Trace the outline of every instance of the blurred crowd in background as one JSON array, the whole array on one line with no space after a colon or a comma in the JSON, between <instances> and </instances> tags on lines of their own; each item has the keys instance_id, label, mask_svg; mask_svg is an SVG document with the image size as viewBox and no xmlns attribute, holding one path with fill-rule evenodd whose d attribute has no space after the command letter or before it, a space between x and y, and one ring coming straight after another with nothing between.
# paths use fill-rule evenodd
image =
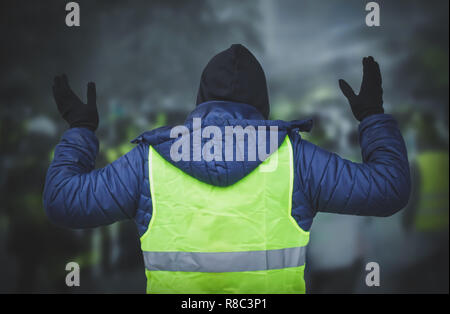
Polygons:
<instances>
[{"instance_id":1,"label":"blurred crowd in background","mask_svg":"<svg viewBox=\"0 0 450 314\"><path fill-rule=\"evenodd\" d=\"M294 0L228 1L78 1L81 9L81 26L69 28L65 24L65 1L20 1L1 1L0 8L0 32L2 40L0 69L0 292L145 292L144 268L137 230L132 220L94 229L71 230L54 227L46 218L42 204L42 193L45 176L55 146L67 126L58 113L50 90L54 75L66 73L75 92L85 100L87 81L96 81L100 124L97 134L101 144L96 167L103 166L129 151L133 146L130 141L144 131L168 124L180 124L194 107L201 71L213 55L235 43L241 43L248 47L260 61L266 73L271 104L271 119L291 120L312 117L315 124L311 133L303 135L306 139L356 162L361 161L357 130L358 124L338 86L338 78L346 79L357 91L362 77L361 57L371 55L380 63L383 82L385 111L397 117L407 145L413 183L413 192L408 207L388 218L360 217L319 213L312 226L310 247L307 257L307 291L313 293L359 293L448 292L448 198L448 107L449 103L448 78L448 1L377 1L380 5L381 27L365 26L365 0L333 1ZM70 288L65 285L65 264L72 261L79 262L81 269L81 287ZM367 287L365 264L376 261L381 267L380 287Z\"/></svg>"}]
</instances>

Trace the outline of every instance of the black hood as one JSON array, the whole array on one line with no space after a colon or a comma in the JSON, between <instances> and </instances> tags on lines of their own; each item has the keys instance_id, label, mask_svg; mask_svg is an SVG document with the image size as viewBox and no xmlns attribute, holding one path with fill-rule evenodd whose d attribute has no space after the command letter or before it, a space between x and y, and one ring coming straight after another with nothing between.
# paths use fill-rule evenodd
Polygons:
<instances>
[{"instance_id":1,"label":"black hood","mask_svg":"<svg viewBox=\"0 0 450 314\"><path fill-rule=\"evenodd\" d=\"M263 115L265 119L268 119L270 110L266 80L264 72L259 62L247 48L239 44L233 44L231 47L214 56L209 62L203 71L201 78L200 85L197 97L197 105L209 101L217 100L222 101L230 101L240 103L244 103L256 107Z\"/></svg>"}]
</instances>

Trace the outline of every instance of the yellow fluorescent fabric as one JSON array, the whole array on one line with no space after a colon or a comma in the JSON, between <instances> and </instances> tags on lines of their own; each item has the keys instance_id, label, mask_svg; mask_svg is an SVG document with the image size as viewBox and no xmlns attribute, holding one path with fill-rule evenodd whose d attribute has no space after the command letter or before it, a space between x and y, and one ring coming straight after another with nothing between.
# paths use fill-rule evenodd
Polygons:
<instances>
[{"instance_id":1,"label":"yellow fluorescent fabric","mask_svg":"<svg viewBox=\"0 0 450 314\"><path fill-rule=\"evenodd\" d=\"M266 293L278 294L305 293L304 270L304 266L290 268L270 270L266 271L254 271L223 273L174 272L164 271L150 271L146 270L147 282L147 293L176 294L190 293L195 294L203 294L207 293L216 294L268 294Z\"/></svg>"},{"instance_id":2,"label":"yellow fluorescent fabric","mask_svg":"<svg viewBox=\"0 0 450 314\"><path fill-rule=\"evenodd\" d=\"M417 214L415 220L417 229L423 231L439 231L448 228L449 212L449 156L447 152L426 152L419 155L417 159L420 172L420 197Z\"/></svg>"},{"instance_id":3,"label":"yellow fluorescent fabric","mask_svg":"<svg viewBox=\"0 0 450 314\"><path fill-rule=\"evenodd\" d=\"M165 160L151 147L149 148L150 182L153 211L153 215L147 231L141 238L141 248L144 253L166 252L171 264L171 271L146 269L148 293L305 293L305 288L303 276L304 262L296 264L286 252L295 253L294 259L300 256L304 259L304 248L309 242L309 233L302 230L291 216L293 173L292 146L287 136L279 149L253 171L237 183L227 187L218 187L204 183L186 174ZM216 252L227 264L236 261L233 271L213 272L202 272L201 269L214 269L213 265L204 265L203 257L205 252ZM263 270L245 271L254 265L245 265L244 271L234 271L242 264L246 264L250 257L261 256L260 250L264 255L268 262L254 261L255 265L266 265L267 269ZM272 161L277 167L267 167L270 171L261 171L261 166L266 165ZM181 269L189 262L188 271L172 271L176 266ZM278 265L288 265L284 268L274 269ZM175 252L192 252L187 254L179 254ZM151 264L151 257L146 263ZM191 271L193 267L199 271ZM186 261L186 255L191 259Z\"/></svg>"}]
</instances>

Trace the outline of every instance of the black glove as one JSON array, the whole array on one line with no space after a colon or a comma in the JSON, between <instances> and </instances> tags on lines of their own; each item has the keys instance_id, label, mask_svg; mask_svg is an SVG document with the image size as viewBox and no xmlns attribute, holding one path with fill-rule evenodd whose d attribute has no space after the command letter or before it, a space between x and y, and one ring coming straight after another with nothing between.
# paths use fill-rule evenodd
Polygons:
<instances>
[{"instance_id":1,"label":"black glove","mask_svg":"<svg viewBox=\"0 0 450 314\"><path fill-rule=\"evenodd\" d=\"M63 118L67 121L71 128L78 127L84 127L94 131L97 129L99 121L96 103L96 92L95 83L92 82L88 83L87 90L87 104L84 104L71 89L68 83L68 80L65 74L61 76L56 76L54 80L53 91L54 98L59 111Z\"/></svg>"},{"instance_id":2,"label":"black glove","mask_svg":"<svg viewBox=\"0 0 450 314\"><path fill-rule=\"evenodd\" d=\"M353 90L347 82L341 79L339 81L340 88L349 101L352 111L356 119L360 121L369 116L375 114L384 113L382 96L383 92L381 75L378 63L374 60L372 56L363 58L363 78L359 95L356 95Z\"/></svg>"}]
</instances>

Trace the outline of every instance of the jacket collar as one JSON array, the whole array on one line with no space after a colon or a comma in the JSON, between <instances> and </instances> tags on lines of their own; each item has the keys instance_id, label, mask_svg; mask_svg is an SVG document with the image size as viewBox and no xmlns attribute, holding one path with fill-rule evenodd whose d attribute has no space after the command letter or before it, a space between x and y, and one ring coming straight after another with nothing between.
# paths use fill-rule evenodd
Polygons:
<instances>
[{"instance_id":1,"label":"jacket collar","mask_svg":"<svg viewBox=\"0 0 450 314\"><path fill-rule=\"evenodd\" d=\"M277 126L281 135L293 132L308 132L312 129L313 123L312 119L296 120L291 121L273 120L265 120L262 114L254 107L248 104L225 101L209 101L200 104L189 114L184 124L192 131L192 126L193 118L202 118L202 127L210 125L222 126L231 125L239 125L243 126L252 125L256 127L260 125L271 126ZM170 141L174 140L170 136L170 131L173 126L166 126L145 132L130 142L137 144L141 142L146 142L151 145L158 144L165 141Z\"/></svg>"},{"instance_id":2,"label":"jacket collar","mask_svg":"<svg viewBox=\"0 0 450 314\"><path fill-rule=\"evenodd\" d=\"M312 126L312 120L298 120L289 122L278 120L265 120L262 114L255 108L249 105L245 104L222 101L210 101L198 105L196 109L190 113L184 124L192 138L190 147L191 151L193 147L193 139L195 127L194 118L201 118L201 127L212 126L216 126L224 133L224 128L228 126L239 126L244 127L251 126L255 128L261 126L270 127L264 129L270 134L274 125L277 133L278 145L281 145L286 136L294 132L303 131L309 131ZM257 167L262 162L261 160L225 161L212 161L208 162L202 161L181 161L174 162L170 156L173 143L179 139L171 137L171 126L167 126L149 131L142 134L133 141L133 143L145 143L152 146L162 157L182 171L203 182L217 186L227 186L240 180ZM270 140L272 136L266 133L266 148L270 146ZM201 137L202 145L210 139Z\"/></svg>"}]
</instances>

